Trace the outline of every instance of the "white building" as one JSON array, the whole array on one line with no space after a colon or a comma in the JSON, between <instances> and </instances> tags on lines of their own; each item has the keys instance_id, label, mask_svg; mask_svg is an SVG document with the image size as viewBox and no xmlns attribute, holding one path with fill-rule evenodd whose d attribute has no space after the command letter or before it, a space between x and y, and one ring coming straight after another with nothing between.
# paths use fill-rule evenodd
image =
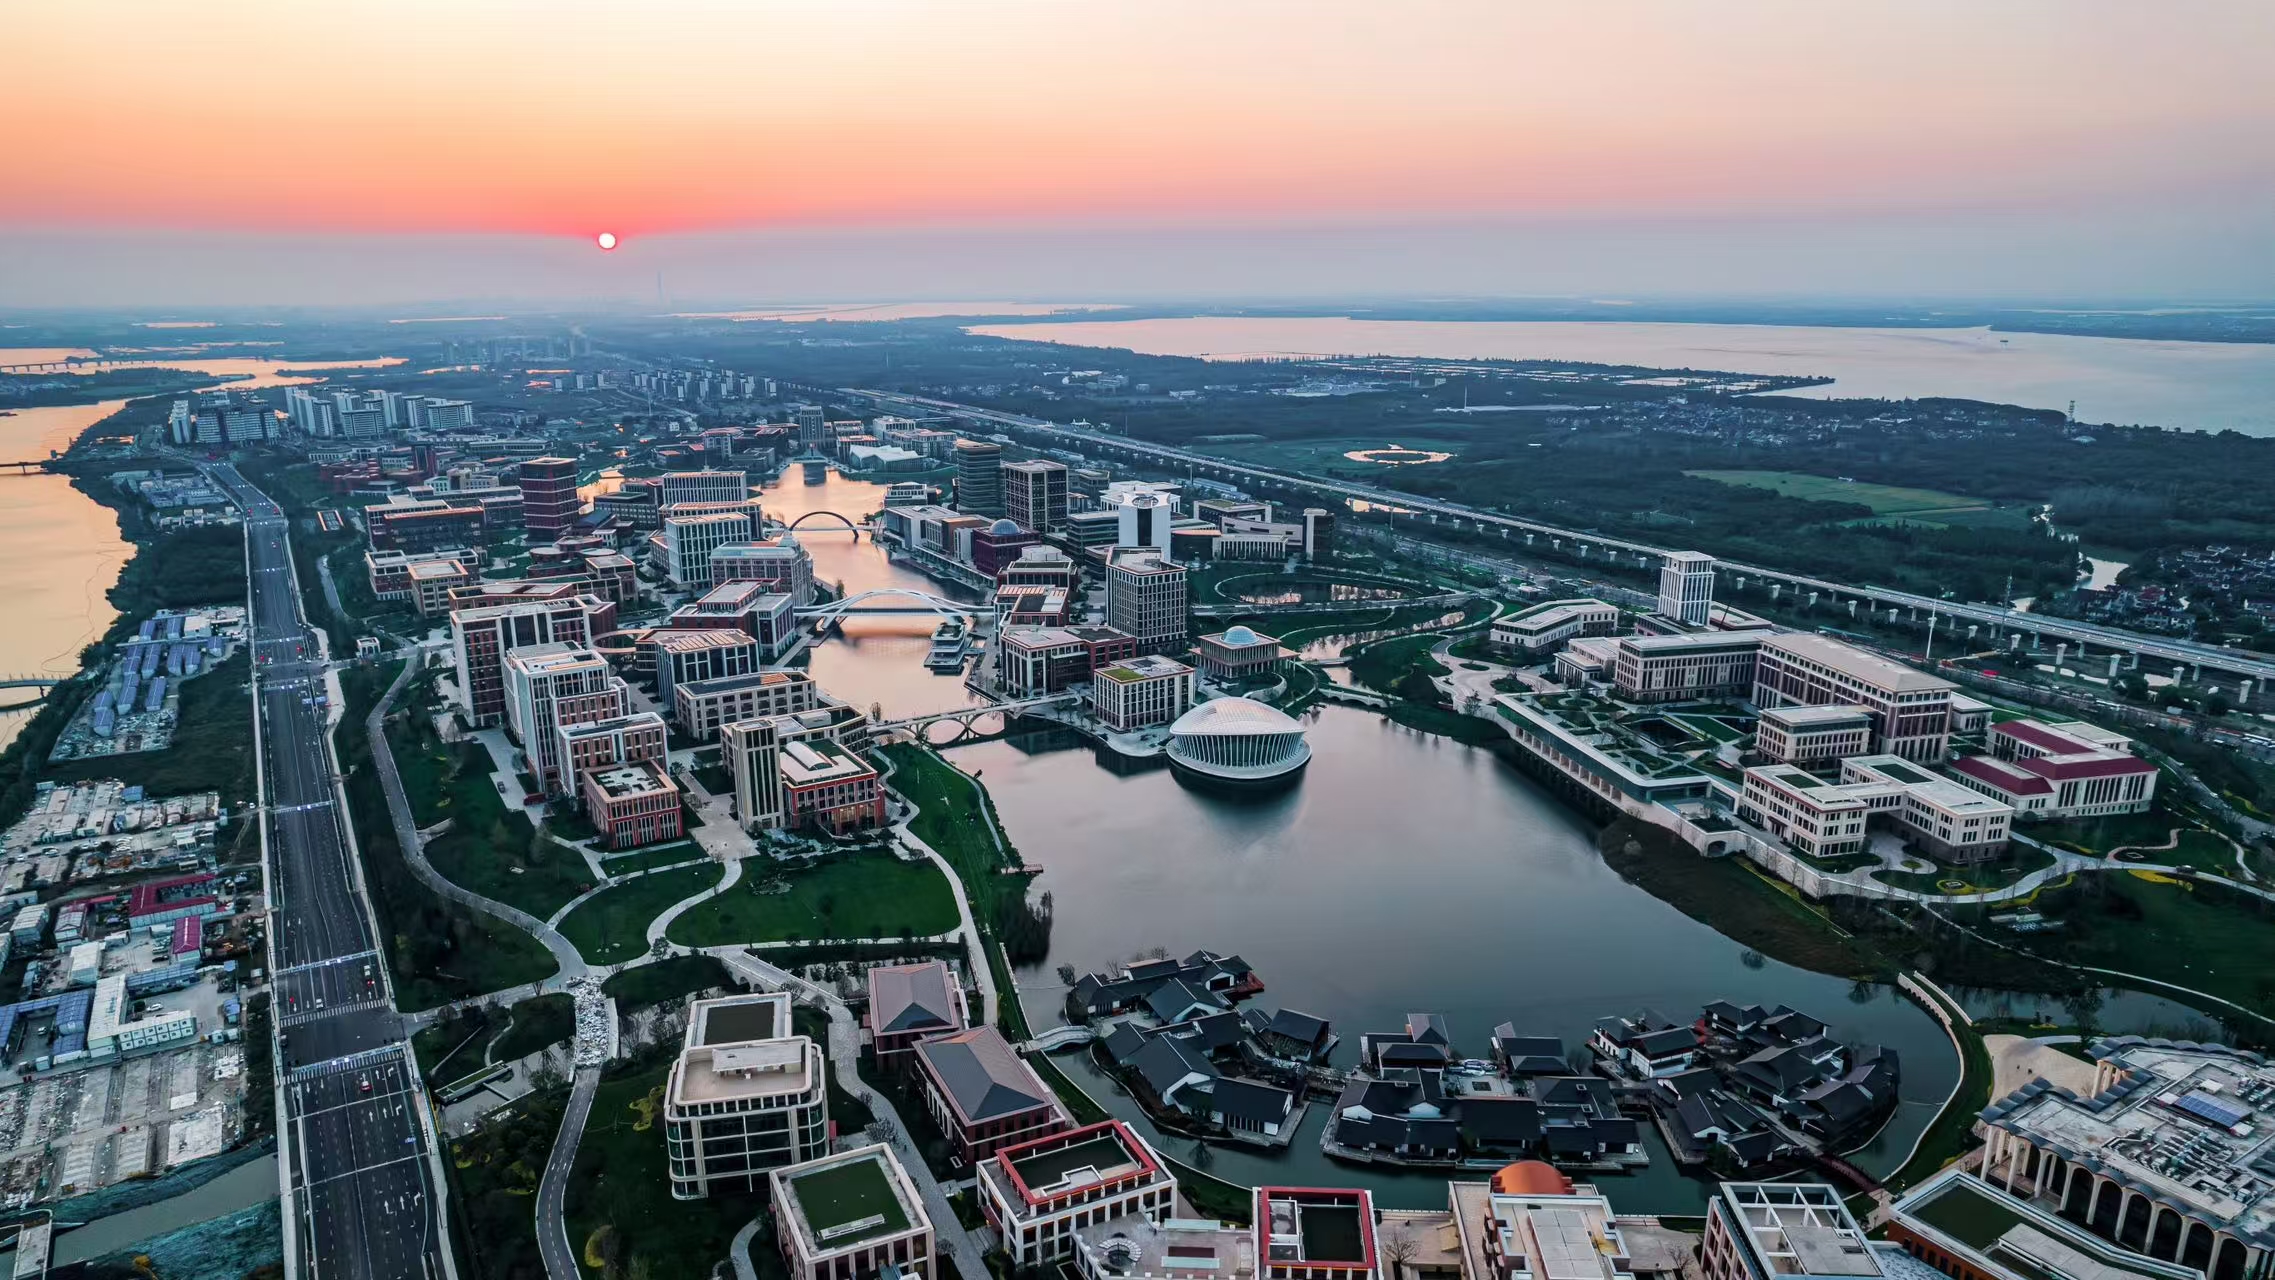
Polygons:
<instances>
[{"instance_id":1,"label":"white building","mask_svg":"<svg viewBox=\"0 0 2275 1280\"><path fill-rule=\"evenodd\" d=\"M664 1102L667 1155L672 1194L675 1199L701 1199L723 1190L744 1193L761 1191L771 1170L809 1160L828 1150L827 1088L822 1050L809 1038L792 1033L791 999L786 993L770 992L699 1001L692 1006L681 1052L668 1080Z\"/></svg>"},{"instance_id":2,"label":"white building","mask_svg":"<svg viewBox=\"0 0 2275 1280\"><path fill-rule=\"evenodd\" d=\"M1157 655L1143 655L1096 670L1092 684L1092 709L1112 732L1129 732L1142 727L1173 722L1192 705L1194 669L1180 661Z\"/></svg>"},{"instance_id":3,"label":"white building","mask_svg":"<svg viewBox=\"0 0 2275 1280\"><path fill-rule=\"evenodd\" d=\"M663 571L674 584L684 587L703 586L712 582L712 554L722 545L751 542L754 530L751 516L738 510L665 517L662 522Z\"/></svg>"},{"instance_id":4,"label":"white building","mask_svg":"<svg viewBox=\"0 0 2275 1280\"><path fill-rule=\"evenodd\" d=\"M660 505L667 506L683 503L742 503L751 496L747 473L734 470L669 471L660 477L661 487Z\"/></svg>"},{"instance_id":5,"label":"white building","mask_svg":"<svg viewBox=\"0 0 2275 1280\"><path fill-rule=\"evenodd\" d=\"M174 1047L194 1041L197 1036L196 1016L188 1011L170 1011L146 1018L131 1020L126 973L98 979L88 1017L85 1053L96 1059Z\"/></svg>"},{"instance_id":6,"label":"white building","mask_svg":"<svg viewBox=\"0 0 2275 1280\"><path fill-rule=\"evenodd\" d=\"M1833 762L1847 757L1866 754L1870 749L1872 723L1870 714L1861 706L1837 705L1766 708L1759 713L1756 729L1756 751L1770 761L1808 766Z\"/></svg>"},{"instance_id":7,"label":"white building","mask_svg":"<svg viewBox=\"0 0 2275 1280\"><path fill-rule=\"evenodd\" d=\"M1533 657L1554 652L1568 640L1582 636L1610 636L1619 626L1619 611L1615 606L1588 597L1544 602L1494 620L1490 629L1490 642L1496 649Z\"/></svg>"},{"instance_id":8,"label":"white building","mask_svg":"<svg viewBox=\"0 0 2275 1280\"><path fill-rule=\"evenodd\" d=\"M1708 632L1692 634L1620 636L1613 675L1620 697L1639 702L1682 701L1714 697L1742 697L1754 685L1756 661L1764 637L1757 633Z\"/></svg>"},{"instance_id":9,"label":"white building","mask_svg":"<svg viewBox=\"0 0 2275 1280\"><path fill-rule=\"evenodd\" d=\"M1106 573L1108 625L1137 639L1141 652L1156 653L1182 646L1188 635L1188 572L1155 550L1117 546L1109 551Z\"/></svg>"},{"instance_id":10,"label":"white building","mask_svg":"<svg viewBox=\"0 0 2275 1280\"><path fill-rule=\"evenodd\" d=\"M1672 552L1665 556L1660 570L1657 611L1662 616L1696 627L1706 627L1712 612L1716 560L1711 556L1695 552Z\"/></svg>"},{"instance_id":11,"label":"white building","mask_svg":"<svg viewBox=\"0 0 2275 1280\"><path fill-rule=\"evenodd\" d=\"M889 1146L874 1144L771 1171L771 1199L777 1234L791 1280L865 1280L894 1275L903 1280L933 1280L935 1235L919 1193Z\"/></svg>"},{"instance_id":12,"label":"white building","mask_svg":"<svg viewBox=\"0 0 2275 1280\"><path fill-rule=\"evenodd\" d=\"M568 794L577 782L562 769L559 726L621 715L625 709L621 687L605 659L589 649L554 643L515 649L505 657L506 725L528 758L531 772L548 794Z\"/></svg>"},{"instance_id":13,"label":"white building","mask_svg":"<svg viewBox=\"0 0 2275 1280\"><path fill-rule=\"evenodd\" d=\"M1167 755L1172 768L1186 775L1227 783L1260 783L1288 778L1305 767L1311 755L1301 723L1276 708L1247 698L1229 697L1203 702L1176 718L1172 725Z\"/></svg>"},{"instance_id":14,"label":"white building","mask_svg":"<svg viewBox=\"0 0 2275 1280\"><path fill-rule=\"evenodd\" d=\"M753 542L730 542L716 546L710 557L708 582L713 588L735 582L752 581L766 584L769 590L791 596L799 607L812 604L814 595L814 578L811 555L789 531L771 539Z\"/></svg>"},{"instance_id":15,"label":"white building","mask_svg":"<svg viewBox=\"0 0 2275 1280\"><path fill-rule=\"evenodd\" d=\"M2018 719L1992 726L1988 739L1993 755L1962 758L1951 767L1957 782L2012 806L2026 816L2044 818L2087 818L2147 811L2153 806L2158 773L2156 765L2133 754L2131 739L2080 721L2045 723Z\"/></svg>"},{"instance_id":16,"label":"white building","mask_svg":"<svg viewBox=\"0 0 2275 1280\"><path fill-rule=\"evenodd\" d=\"M1128 1217L1158 1223L1173 1217L1178 1184L1145 1140L1120 1120L1107 1120L1002 1149L978 1165L977 1182L981 1211L997 1231L1015 1268L1041 1266L1073 1254L1077 1232L1084 1227Z\"/></svg>"}]
</instances>

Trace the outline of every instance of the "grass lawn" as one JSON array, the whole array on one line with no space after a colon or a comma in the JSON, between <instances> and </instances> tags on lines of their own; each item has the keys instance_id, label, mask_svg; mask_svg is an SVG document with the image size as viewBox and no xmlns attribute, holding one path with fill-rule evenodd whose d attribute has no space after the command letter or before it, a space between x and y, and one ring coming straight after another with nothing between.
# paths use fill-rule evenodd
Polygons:
<instances>
[{"instance_id":1,"label":"grass lawn","mask_svg":"<svg viewBox=\"0 0 2275 1280\"><path fill-rule=\"evenodd\" d=\"M458 1258L466 1274L507 1280L539 1280L545 1274L538 1248L532 1207L536 1189L553 1147L568 1093L564 1089L517 1099L506 1111L488 1118L479 1129L450 1144L451 1219Z\"/></svg>"},{"instance_id":2,"label":"grass lawn","mask_svg":"<svg viewBox=\"0 0 2275 1280\"><path fill-rule=\"evenodd\" d=\"M574 998L563 992L527 998L510 1007L511 1022L506 1031L490 1045L490 1057L497 1062L510 1062L552 1045L569 1041L575 1034Z\"/></svg>"},{"instance_id":3,"label":"grass lawn","mask_svg":"<svg viewBox=\"0 0 2275 1280\"><path fill-rule=\"evenodd\" d=\"M691 955L674 957L622 971L609 977L603 984L603 993L617 1000L620 1010L626 1012L658 1004L681 1001L696 992L734 984L722 961L708 955Z\"/></svg>"},{"instance_id":4,"label":"grass lawn","mask_svg":"<svg viewBox=\"0 0 2275 1280\"><path fill-rule=\"evenodd\" d=\"M726 1254L737 1230L766 1207L762 1194L723 1193L704 1200L673 1200L667 1175L661 1107L670 1058L661 1058L653 1064L601 1083L569 1182L565 1208L570 1242L585 1275L595 1277L641 1274L656 1277L705 1277Z\"/></svg>"},{"instance_id":5,"label":"grass lawn","mask_svg":"<svg viewBox=\"0 0 2275 1280\"><path fill-rule=\"evenodd\" d=\"M913 833L947 860L964 884L975 913L983 921L993 918L994 899L1004 891L1024 893L1024 883L995 873L1006 864L990 835L980 808L983 792L973 780L933 751L910 744L894 744L881 749L895 767L890 786L919 807L911 826ZM1021 862L1014 851L1010 866Z\"/></svg>"},{"instance_id":6,"label":"grass lawn","mask_svg":"<svg viewBox=\"0 0 2275 1280\"><path fill-rule=\"evenodd\" d=\"M799 1176L789 1184L802 1216L816 1235L873 1218L880 1219L871 1226L833 1239L833 1246L904 1230L909 1223L879 1159L851 1160Z\"/></svg>"},{"instance_id":7,"label":"grass lawn","mask_svg":"<svg viewBox=\"0 0 2275 1280\"><path fill-rule=\"evenodd\" d=\"M1623 878L1737 942L1778 960L1817 972L1852 978L1877 976L1889 968L1876 951L1860 940L1840 933L1830 921L1734 857L1701 858L1660 829L1624 819L1606 829L1598 843L1606 863ZM1629 853L1629 840L1639 847Z\"/></svg>"},{"instance_id":8,"label":"grass lawn","mask_svg":"<svg viewBox=\"0 0 2275 1280\"><path fill-rule=\"evenodd\" d=\"M2025 876L2053 865L2053 855L2021 845L2010 845L1998 864L1967 867L1940 867L1924 872L1880 870L1873 873L1873 878L1896 887L1930 893L1960 893L1988 891L2011 885ZM1949 887L1946 882L1955 882L1958 887Z\"/></svg>"},{"instance_id":9,"label":"grass lawn","mask_svg":"<svg viewBox=\"0 0 2275 1280\"><path fill-rule=\"evenodd\" d=\"M708 857L700 846L691 841L676 841L603 857L601 865L607 875L614 877Z\"/></svg>"},{"instance_id":10,"label":"grass lawn","mask_svg":"<svg viewBox=\"0 0 2275 1280\"><path fill-rule=\"evenodd\" d=\"M2159 846L2167 842L2173 829L2196 827L2196 823L2173 812L2159 803L2147 813L2112 815L2104 817L2033 823L2023 828L2025 833L2046 843L2069 846L2097 855L2125 846Z\"/></svg>"},{"instance_id":11,"label":"grass lawn","mask_svg":"<svg viewBox=\"0 0 2275 1280\"><path fill-rule=\"evenodd\" d=\"M888 938L937 935L955 929L959 921L952 891L944 876L928 861L906 862L880 851L831 856L806 868L773 870L756 861L746 865L743 885L687 911L671 925L671 941L690 946L835 938ZM789 892L761 892L776 880L787 880Z\"/></svg>"},{"instance_id":12,"label":"grass lawn","mask_svg":"<svg viewBox=\"0 0 2275 1280\"><path fill-rule=\"evenodd\" d=\"M672 904L717 885L724 876L724 867L708 862L702 865L645 875L600 892L575 909L560 922L559 929L590 964L615 964L636 958L647 950L646 931L648 924Z\"/></svg>"},{"instance_id":13,"label":"grass lawn","mask_svg":"<svg viewBox=\"0 0 2275 1280\"><path fill-rule=\"evenodd\" d=\"M2016 945L2051 959L2128 973L2211 994L2266 1015L2275 1015L2275 966L2268 963L2270 937L2275 937L2275 904L2207 882L2172 882L2143 873L2112 871L2079 876L2074 885L2039 896L2037 910L2062 918L2066 926L2061 932L2032 935Z\"/></svg>"},{"instance_id":14,"label":"grass lawn","mask_svg":"<svg viewBox=\"0 0 2275 1280\"><path fill-rule=\"evenodd\" d=\"M1892 1190L1908 1187L1935 1173L1976 1143L1971 1131L1981 1111L1989 1104L1995 1071L1980 1033L1955 1016L1951 1024L1961 1046L1962 1078L1953 1097L1924 1133L1913 1157L1884 1181Z\"/></svg>"},{"instance_id":15,"label":"grass lawn","mask_svg":"<svg viewBox=\"0 0 2275 1280\"><path fill-rule=\"evenodd\" d=\"M1869 507L1876 516L1911 516L1932 517L1956 511L1982 509L1991 505L1984 500L1939 491L1859 482L1845 482L1836 478L1790 472L1749 470L1691 470L1684 474L1725 484L1771 490L1783 496L1805 500L1850 503Z\"/></svg>"},{"instance_id":16,"label":"grass lawn","mask_svg":"<svg viewBox=\"0 0 2275 1280\"><path fill-rule=\"evenodd\" d=\"M461 886L545 918L591 886L592 874L579 852L538 837L526 813L508 807L497 791L487 753L476 743L441 744L424 719L407 716L390 721L388 738L417 820L423 826L449 819L450 829L427 843L426 856L439 872Z\"/></svg>"}]
</instances>

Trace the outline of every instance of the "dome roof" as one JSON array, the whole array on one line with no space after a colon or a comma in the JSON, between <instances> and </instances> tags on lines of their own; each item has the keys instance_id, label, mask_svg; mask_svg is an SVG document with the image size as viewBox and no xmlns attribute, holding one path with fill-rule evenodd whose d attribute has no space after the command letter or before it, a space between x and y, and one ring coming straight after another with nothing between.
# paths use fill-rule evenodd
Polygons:
<instances>
[{"instance_id":1,"label":"dome roof","mask_svg":"<svg viewBox=\"0 0 2275 1280\"><path fill-rule=\"evenodd\" d=\"M1015 536L1021 532L1020 526L1014 521L1008 518L998 518L990 527L989 531L992 536L1002 537L1007 536Z\"/></svg>"},{"instance_id":2,"label":"dome roof","mask_svg":"<svg viewBox=\"0 0 2275 1280\"><path fill-rule=\"evenodd\" d=\"M1243 697L1225 697L1198 704L1175 721L1170 728L1172 736L1224 736L1302 733L1301 724L1275 707Z\"/></svg>"},{"instance_id":3,"label":"dome roof","mask_svg":"<svg viewBox=\"0 0 2275 1280\"><path fill-rule=\"evenodd\" d=\"M1259 643L1260 636L1246 625L1235 625L1223 634L1223 641L1229 645L1244 646Z\"/></svg>"},{"instance_id":4,"label":"dome roof","mask_svg":"<svg viewBox=\"0 0 2275 1280\"><path fill-rule=\"evenodd\" d=\"M1495 1172L1490 1181L1492 1190L1495 1194L1544 1196L1567 1195L1573 1193L1573 1184L1568 1177L1548 1163L1536 1160L1527 1160L1510 1164Z\"/></svg>"}]
</instances>

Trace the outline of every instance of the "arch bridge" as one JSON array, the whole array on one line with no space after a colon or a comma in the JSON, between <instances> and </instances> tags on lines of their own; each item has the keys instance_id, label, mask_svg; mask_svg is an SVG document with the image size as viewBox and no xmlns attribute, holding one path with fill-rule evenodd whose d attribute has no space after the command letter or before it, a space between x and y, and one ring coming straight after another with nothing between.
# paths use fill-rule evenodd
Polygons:
<instances>
[{"instance_id":1,"label":"arch bridge","mask_svg":"<svg viewBox=\"0 0 2275 1280\"><path fill-rule=\"evenodd\" d=\"M858 535L865 531L866 526L837 511L825 509L819 509L802 513L783 527L787 530L793 531L805 525L808 521L820 518L838 521L846 529Z\"/></svg>"},{"instance_id":2,"label":"arch bridge","mask_svg":"<svg viewBox=\"0 0 2275 1280\"><path fill-rule=\"evenodd\" d=\"M873 732L907 731L916 736L925 737L924 730L937 724L952 723L960 727L958 738L974 733L976 721L989 716L1011 716L1048 707L1077 705L1083 696L1074 692L1063 692L1057 694L971 706L898 719L874 721L871 726Z\"/></svg>"},{"instance_id":3,"label":"arch bridge","mask_svg":"<svg viewBox=\"0 0 2275 1280\"><path fill-rule=\"evenodd\" d=\"M930 614L946 619L974 621L994 616L993 604L961 602L907 588L888 587L863 591L835 601L800 607L795 611L798 618L829 625L849 616L869 615L902 616Z\"/></svg>"}]
</instances>

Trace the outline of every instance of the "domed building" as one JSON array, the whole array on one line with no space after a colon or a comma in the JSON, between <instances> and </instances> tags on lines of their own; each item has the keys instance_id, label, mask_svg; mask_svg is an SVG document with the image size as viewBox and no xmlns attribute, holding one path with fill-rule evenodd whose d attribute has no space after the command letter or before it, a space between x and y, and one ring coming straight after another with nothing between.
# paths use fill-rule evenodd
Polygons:
<instances>
[{"instance_id":1,"label":"domed building","mask_svg":"<svg viewBox=\"0 0 2275 1280\"><path fill-rule=\"evenodd\" d=\"M1277 638L1259 633L1245 625L1236 625L1223 632L1200 636L1196 644L1199 668L1212 679L1226 681L1269 676L1280 666L1284 652Z\"/></svg>"},{"instance_id":2,"label":"domed building","mask_svg":"<svg viewBox=\"0 0 2275 1280\"><path fill-rule=\"evenodd\" d=\"M1167 756L1174 772L1188 780L1241 789L1282 785L1295 779L1311 756L1302 725L1280 710L1247 698L1227 697L1198 704L1171 724Z\"/></svg>"}]
</instances>

